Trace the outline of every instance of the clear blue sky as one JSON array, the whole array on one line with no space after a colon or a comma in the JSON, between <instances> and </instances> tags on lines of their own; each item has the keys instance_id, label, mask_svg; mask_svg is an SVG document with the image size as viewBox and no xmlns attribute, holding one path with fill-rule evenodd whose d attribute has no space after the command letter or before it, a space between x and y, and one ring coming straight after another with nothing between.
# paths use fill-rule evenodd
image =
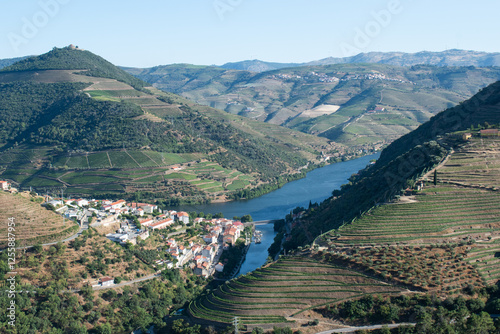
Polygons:
<instances>
[{"instance_id":1,"label":"clear blue sky","mask_svg":"<svg viewBox=\"0 0 500 334\"><path fill-rule=\"evenodd\" d=\"M500 2L496 0L471 1L459 0L308 0L144 0L140 1L86 0L24 0L20 1L3 1L0 5L0 59L45 53L55 46L60 47L72 44L91 51L118 65L137 67L148 67L170 63L216 64L251 59L280 62L304 62L330 57L339 57L353 55L358 52L381 51L440 51L453 48L493 52L500 52L499 34L500 28Z\"/></svg>"}]
</instances>

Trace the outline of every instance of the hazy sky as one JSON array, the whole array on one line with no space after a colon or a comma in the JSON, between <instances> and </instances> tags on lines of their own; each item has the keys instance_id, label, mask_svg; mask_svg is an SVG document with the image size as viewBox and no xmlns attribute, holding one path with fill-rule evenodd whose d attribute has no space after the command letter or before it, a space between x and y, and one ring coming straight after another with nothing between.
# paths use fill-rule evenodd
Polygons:
<instances>
[{"instance_id":1,"label":"hazy sky","mask_svg":"<svg viewBox=\"0 0 500 334\"><path fill-rule=\"evenodd\" d=\"M393 51L416 52L424 50L437 51L454 48L493 52L499 52L500 0L469 1L461 0L268 0L145 0L138 1L90 0L36 0L4 1L0 3L0 59L45 53L55 46L60 47L73 44L97 54L118 65L138 67L148 67L170 63L216 64L251 59L280 62L304 62L330 57L342 57L370 51Z\"/></svg>"}]
</instances>

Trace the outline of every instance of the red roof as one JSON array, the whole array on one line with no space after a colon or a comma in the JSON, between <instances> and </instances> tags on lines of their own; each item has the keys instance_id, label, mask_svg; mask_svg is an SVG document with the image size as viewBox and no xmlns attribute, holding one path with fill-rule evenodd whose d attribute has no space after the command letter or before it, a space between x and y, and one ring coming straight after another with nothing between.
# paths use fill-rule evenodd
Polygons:
<instances>
[{"instance_id":1,"label":"red roof","mask_svg":"<svg viewBox=\"0 0 500 334\"><path fill-rule=\"evenodd\" d=\"M114 279L110 277L106 276L104 278L103 276L100 280L102 283L110 281L114 281Z\"/></svg>"}]
</instances>

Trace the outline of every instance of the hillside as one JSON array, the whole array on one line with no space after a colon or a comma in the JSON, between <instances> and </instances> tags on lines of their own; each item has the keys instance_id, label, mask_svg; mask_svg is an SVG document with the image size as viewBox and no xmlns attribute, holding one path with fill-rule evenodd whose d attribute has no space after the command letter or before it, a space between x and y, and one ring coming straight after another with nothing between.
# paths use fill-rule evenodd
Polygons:
<instances>
[{"instance_id":1,"label":"hillside","mask_svg":"<svg viewBox=\"0 0 500 334\"><path fill-rule=\"evenodd\" d=\"M189 310L192 317L228 323L237 315L245 325L267 327L277 325L300 328L311 326L309 319L321 319L312 325L329 323L329 329L336 324L357 325L390 322L416 322L416 329L410 333L431 333L446 327L467 333L479 324L469 320L497 312L498 291L495 286L500 279L499 243L500 211L500 138L481 135L479 129L500 125L500 83L494 83L458 106L442 112L414 131L397 140L384 150L380 159L373 165L351 177L350 182L333 192L333 197L308 210L299 218L286 217L292 233L284 244L287 256L228 283L191 303ZM494 323L479 321L487 327L483 333L494 332ZM286 307L274 305L278 298ZM336 276L340 267L343 272L340 278ZM469 138L462 137L467 132L473 135ZM326 277L335 281L325 284ZM315 327L315 333L323 329Z\"/></svg>"},{"instance_id":2,"label":"hillside","mask_svg":"<svg viewBox=\"0 0 500 334\"><path fill-rule=\"evenodd\" d=\"M131 73L162 90L182 95L199 103L252 119L280 125L307 133L327 138L352 147L379 147L396 139L414 129L442 110L453 106L475 94L480 89L500 79L500 68L448 67L421 65L406 67L381 64L343 64L293 67L259 73L239 70L226 70L213 66L198 66L178 64L144 69L126 69Z\"/></svg>"},{"instance_id":3,"label":"hillside","mask_svg":"<svg viewBox=\"0 0 500 334\"><path fill-rule=\"evenodd\" d=\"M202 298L189 304L189 313L197 320L211 321L215 324L229 324L236 315L249 331L256 326L271 326L277 323L285 323L289 326L296 328L307 325L314 312L310 310L332 303L377 294L399 294L403 289L390 286L378 280L329 264L303 256L298 256L282 259L271 265L260 268L249 274L242 276L235 280L222 285ZM330 327L340 325L329 322Z\"/></svg>"},{"instance_id":4,"label":"hillside","mask_svg":"<svg viewBox=\"0 0 500 334\"><path fill-rule=\"evenodd\" d=\"M317 235L321 230L325 231L342 225L349 222L360 214L379 204L390 200L400 193L409 186L413 186L417 178L423 175L441 162L454 147L462 143L462 136L444 136L455 131L465 131L480 124L500 124L499 104L500 100L500 81L487 87L470 99L453 108L448 109L435 116L417 129L395 141L384 150L375 165L370 167L351 178L349 184L344 185L340 191L334 192L335 198L325 201L315 213L307 220L308 230ZM322 221L322 224L316 224L315 221Z\"/></svg>"},{"instance_id":5,"label":"hillside","mask_svg":"<svg viewBox=\"0 0 500 334\"><path fill-rule=\"evenodd\" d=\"M20 194L11 194L0 190L0 250L7 247L9 232L14 235L19 247L41 243L49 243L55 241L61 240L74 234L78 231L79 226L72 221L63 219L59 214L41 207L40 204L43 200L41 197L35 198L26 193ZM9 231L9 226L15 228ZM10 224L12 221L14 225Z\"/></svg>"},{"instance_id":6,"label":"hillside","mask_svg":"<svg viewBox=\"0 0 500 334\"><path fill-rule=\"evenodd\" d=\"M67 194L118 197L126 196L161 197L166 203L174 204L180 201L202 202L216 199L225 200L241 189L255 189L254 194L261 193L287 181L302 176L297 170L309 161L318 163L319 152L339 150L323 139L274 126L263 126L259 123L193 103L176 95L158 91L90 52L68 47L54 50L44 55L26 59L0 71L0 114L4 122L0 123L1 177L14 181L23 188L31 186L42 192L66 188Z\"/></svg>"}]
</instances>

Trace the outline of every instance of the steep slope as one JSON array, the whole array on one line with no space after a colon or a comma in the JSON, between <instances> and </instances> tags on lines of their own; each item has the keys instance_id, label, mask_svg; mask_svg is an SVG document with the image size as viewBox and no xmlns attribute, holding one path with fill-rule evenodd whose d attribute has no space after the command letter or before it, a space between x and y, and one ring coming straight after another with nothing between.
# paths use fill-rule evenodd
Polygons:
<instances>
[{"instance_id":1,"label":"steep slope","mask_svg":"<svg viewBox=\"0 0 500 334\"><path fill-rule=\"evenodd\" d=\"M233 192L258 186L269 189L299 176L298 168L317 158L319 150L329 151L333 148L324 140L289 130L266 126L193 103L178 96L147 88L145 83L90 52L68 47L54 50L44 55L26 59L0 71L0 112L3 120L0 129L2 176L18 183L23 187L33 186L42 191L68 186L68 193L121 196L133 193L173 200L207 201L213 199L225 199Z\"/></svg>"},{"instance_id":2,"label":"steep slope","mask_svg":"<svg viewBox=\"0 0 500 334\"><path fill-rule=\"evenodd\" d=\"M277 323L295 328L307 326L309 319L323 317L321 321L339 320L354 323L372 324L383 319L389 322L401 319L416 321L418 333L424 320L421 316L407 316L426 307L437 309L440 305L430 300L448 300L454 311L460 300L467 305L480 302L489 285L495 292L500 276L499 246L500 208L500 136L485 136L477 127L500 127L500 81L489 86L461 105L442 112L417 129L391 144L375 164L352 176L349 184L334 192L333 197L310 209L299 218L286 217L293 234L284 242L285 254L279 260L229 282L190 303L189 311L194 319L209 319L228 324L237 315L246 326L272 326ZM375 299L388 305L399 299L405 311L398 306L384 311L387 316L380 315L381 308L372 306ZM483 310L495 309L483 306L462 309L468 317L474 317ZM489 304L498 297L493 291ZM374 298L372 293L383 295ZM453 296L458 296L454 305Z\"/></svg>"},{"instance_id":3,"label":"steep slope","mask_svg":"<svg viewBox=\"0 0 500 334\"><path fill-rule=\"evenodd\" d=\"M403 191L407 186L413 186L416 180L439 163L453 147L462 143L462 137L446 135L453 132L466 130L479 124L500 124L500 81L487 87L470 99L453 108L443 111L415 130L392 143L382 153L376 164L351 178L351 182L340 190L334 192L334 197L324 202L317 211L311 214L302 222L311 235L305 236L297 231L297 236L301 235L301 242L320 233L340 226L350 222L361 214L381 203L387 202Z\"/></svg>"},{"instance_id":4,"label":"steep slope","mask_svg":"<svg viewBox=\"0 0 500 334\"><path fill-rule=\"evenodd\" d=\"M483 87L500 79L500 68L442 67L423 65L404 67L375 64L349 64L295 67L259 73L235 70L224 70L213 66L205 67L179 64L141 70L135 69L129 72L163 90L182 95L199 103L222 109L230 113L287 127L323 137L351 146L379 147L396 139L414 129L440 111L470 97Z\"/></svg>"},{"instance_id":5,"label":"steep slope","mask_svg":"<svg viewBox=\"0 0 500 334\"><path fill-rule=\"evenodd\" d=\"M343 63L377 63L401 66L409 66L425 64L425 65L446 66L474 66L479 67L500 66L500 53L494 53L482 52L467 50L451 49L440 52L423 51L416 53L392 52L377 52L361 53L352 57L338 58L327 58L320 60L307 63L307 65L321 65Z\"/></svg>"}]
</instances>

